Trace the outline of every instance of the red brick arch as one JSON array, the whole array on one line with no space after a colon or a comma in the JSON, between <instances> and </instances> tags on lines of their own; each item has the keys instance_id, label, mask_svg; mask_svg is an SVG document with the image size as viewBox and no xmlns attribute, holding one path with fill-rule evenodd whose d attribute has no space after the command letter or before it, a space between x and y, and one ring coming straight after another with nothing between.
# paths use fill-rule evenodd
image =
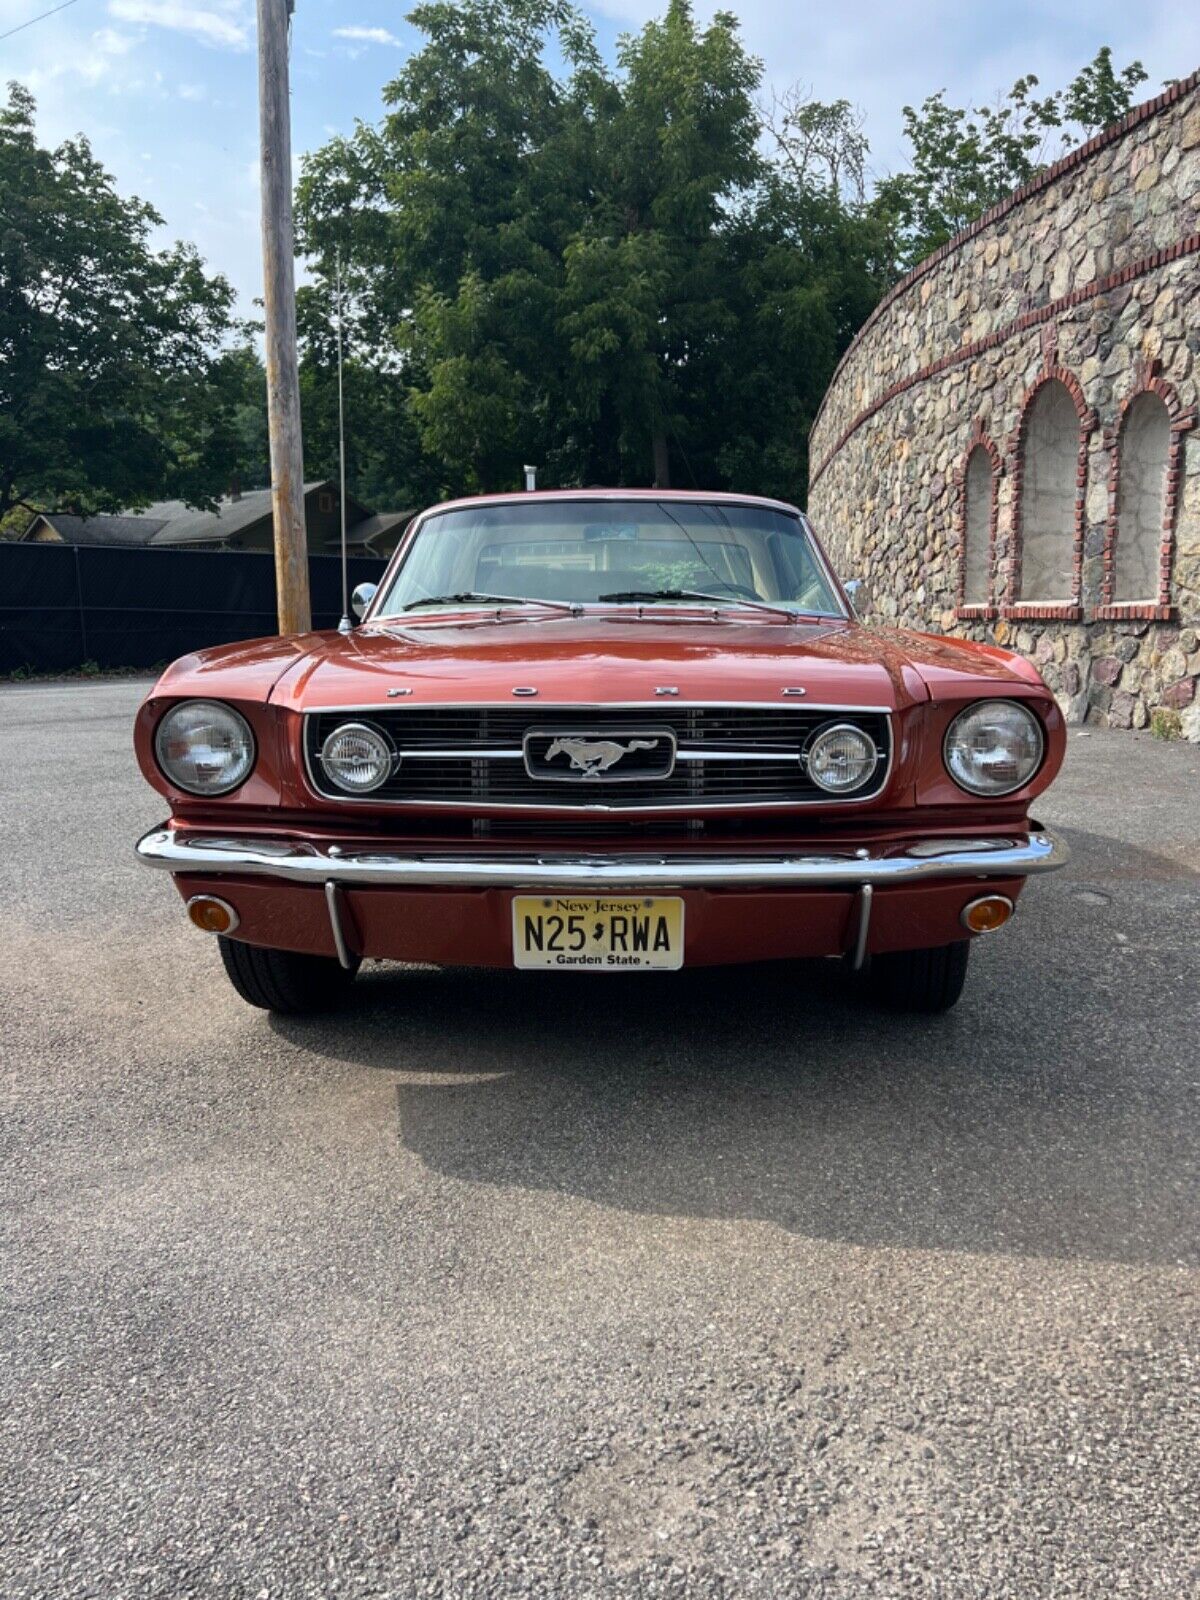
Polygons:
<instances>
[{"instance_id":1,"label":"red brick arch","mask_svg":"<svg viewBox=\"0 0 1200 1600\"><path fill-rule=\"evenodd\" d=\"M1078 621L1082 616L1082 588L1086 501L1088 441L1097 424L1096 413L1089 407L1076 374L1057 363L1056 332L1052 325L1043 331L1044 368L1022 398L1019 420L1008 445L1013 485L1012 527L1005 596L1000 615L1010 619ZM1024 451L1028 416L1035 397L1048 383L1059 381L1070 395L1079 423L1072 553L1071 597L1067 602L1023 601L1019 597L1022 574L1024 496Z\"/></svg>"},{"instance_id":2,"label":"red brick arch","mask_svg":"<svg viewBox=\"0 0 1200 1600\"><path fill-rule=\"evenodd\" d=\"M1106 443L1109 453L1108 504L1100 604L1094 610L1096 620L1168 620L1172 617L1171 582L1174 552L1174 531L1183 467L1184 434L1196 424L1196 412L1185 407L1174 387L1160 376L1157 359L1142 363L1133 387L1122 401L1116 418L1106 433ZM1159 591L1155 602L1119 602L1114 599L1117 545L1119 536L1119 495L1123 430L1132 403L1143 393L1154 393L1164 402L1170 421L1163 520L1159 562Z\"/></svg>"},{"instance_id":3,"label":"red brick arch","mask_svg":"<svg viewBox=\"0 0 1200 1600\"><path fill-rule=\"evenodd\" d=\"M956 619L963 621L992 619L997 615L997 609L992 596L995 579L995 565L999 502L999 479L1004 471L1001 451L986 431L984 420L976 416L966 450L954 472L956 491L954 526L957 565L956 584ZM991 472L991 489L988 526L988 600L971 604L966 601L967 475L971 459L977 449L983 449L989 457Z\"/></svg>"}]
</instances>

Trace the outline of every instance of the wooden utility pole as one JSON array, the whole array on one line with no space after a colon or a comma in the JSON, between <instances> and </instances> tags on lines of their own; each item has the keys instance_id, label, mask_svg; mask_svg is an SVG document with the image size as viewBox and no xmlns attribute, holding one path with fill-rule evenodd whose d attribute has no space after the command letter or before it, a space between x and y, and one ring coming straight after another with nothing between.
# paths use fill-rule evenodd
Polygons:
<instances>
[{"instance_id":1,"label":"wooden utility pole","mask_svg":"<svg viewBox=\"0 0 1200 1600\"><path fill-rule=\"evenodd\" d=\"M288 27L294 0L257 0L260 114L262 234L264 278L265 342L278 618L280 634L309 631L311 620L303 482L303 460L296 332L288 50Z\"/></svg>"}]
</instances>

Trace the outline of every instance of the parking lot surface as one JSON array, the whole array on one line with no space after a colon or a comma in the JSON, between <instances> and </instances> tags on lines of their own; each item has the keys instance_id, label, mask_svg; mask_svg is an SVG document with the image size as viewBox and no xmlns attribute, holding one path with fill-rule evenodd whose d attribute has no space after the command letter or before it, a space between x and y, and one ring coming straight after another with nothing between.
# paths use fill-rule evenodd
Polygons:
<instances>
[{"instance_id":1,"label":"parking lot surface","mask_svg":"<svg viewBox=\"0 0 1200 1600\"><path fill-rule=\"evenodd\" d=\"M706 1596L1113 1597L1172 1600L1200 1592L1200 1117L1200 748L1125 734L1073 731L1064 776L1037 809L1075 848L1072 868L1031 885L1010 928L977 946L963 1002L945 1019L895 1017L871 1008L830 964L661 974L489 974L375 966L339 1018L284 1022L243 1006L226 983L214 944L188 926L170 882L137 867L131 844L164 810L135 769L129 729L144 684L0 688L0 898L7 924L0 965L4 1310L0 1335L0 1595L24 1597Z\"/></svg>"}]
</instances>

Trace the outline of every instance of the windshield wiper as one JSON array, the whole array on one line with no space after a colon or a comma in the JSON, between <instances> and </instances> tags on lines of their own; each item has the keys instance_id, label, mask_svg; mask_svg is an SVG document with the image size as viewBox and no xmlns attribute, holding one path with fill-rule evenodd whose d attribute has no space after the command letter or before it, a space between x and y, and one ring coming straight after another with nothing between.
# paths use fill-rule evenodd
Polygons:
<instances>
[{"instance_id":1,"label":"windshield wiper","mask_svg":"<svg viewBox=\"0 0 1200 1600\"><path fill-rule=\"evenodd\" d=\"M474 592L461 592L442 596L427 596L408 603L401 608L402 613L423 606L447 604L467 604L534 605L575 614L583 608L574 603L530 597L515 597L495 594Z\"/></svg>"},{"instance_id":2,"label":"windshield wiper","mask_svg":"<svg viewBox=\"0 0 1200 1600\"><path fill-rule=\"evenodd\" d=\"M797 614L789 609L769 603L757 598L745 597L739 594L721 595L682 589L661 589L653 591L628 590L598 595L600 602L638 602L672 600L685 600L715 603L726 608L740 606L761 610L795 621Z\"/></svg>"}]
</instances>

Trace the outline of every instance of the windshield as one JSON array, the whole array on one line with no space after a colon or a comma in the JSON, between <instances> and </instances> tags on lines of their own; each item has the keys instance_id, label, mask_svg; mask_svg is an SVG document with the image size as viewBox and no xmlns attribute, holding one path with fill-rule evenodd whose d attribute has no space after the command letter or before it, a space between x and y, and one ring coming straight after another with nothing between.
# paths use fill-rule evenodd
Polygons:
<instances>
[{"instance_id":1,"label":"windshield","mask_svg":"<svg viewBox=\"0 0 1200 1600\"><path fill-rule=\"evenodd\" d=\"M442 604L541 602L548 605L729 604L767 602L775 609L838 616L845 615L816 555L807 529L797 517L765 506L662 500L532 500L528 502L493 503L432 514L422 523L402 564L374 611L375 619L418 608L427 613Z\"/></svg>"}]
</instances>

